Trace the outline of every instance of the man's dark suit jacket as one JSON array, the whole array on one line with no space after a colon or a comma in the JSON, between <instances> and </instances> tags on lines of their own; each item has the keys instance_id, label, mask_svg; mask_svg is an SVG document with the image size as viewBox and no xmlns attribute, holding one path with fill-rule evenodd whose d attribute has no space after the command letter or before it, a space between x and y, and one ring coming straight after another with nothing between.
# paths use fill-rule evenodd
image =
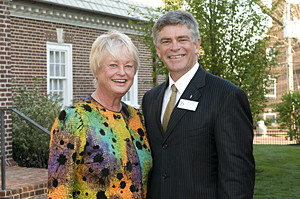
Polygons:
<instances>
[{"instance_id":1,"label":"man's dark suit jacket","mask_svg":"<svg viewBox=\"0 0 300 199\"><path fill-rule=\"evenodd\" d=\"M196 110L192 111L181 109L177 107L179 99L171 115L167 129L164 135L160 119L161 115L162 103L165 90L168 85L167 81L151 90L146 93L143 98L142 107L153 156L153 169L150 175L147 198L154 199L214 199L226 198L230 199L253 198L253 194L255 178L255 165L253 155L253 140L252 117L251 112L246 94L239 88L233 84L225 80L210 74L200 67L199 68L182 95L180 99L185 99L199 102Z\"/></svg>"}]
</instances>

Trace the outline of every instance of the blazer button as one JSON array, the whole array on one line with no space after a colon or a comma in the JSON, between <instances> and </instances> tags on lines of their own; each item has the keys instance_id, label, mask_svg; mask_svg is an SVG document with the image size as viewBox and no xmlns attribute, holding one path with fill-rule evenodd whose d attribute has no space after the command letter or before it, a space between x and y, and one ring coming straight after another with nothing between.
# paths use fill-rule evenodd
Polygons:
<instances>
[{"instance_id":1,"label":"blazer button","mask_svg":"<svg viewBox=\"0 0 300 199\"><path fill-rule=\"evenodd\" d=\"M168 145L166 144L164 144L163 147L163 149L167 149Z\"/></svg>"},{"instance_id":2,"label":"blazer button","mask_svg":"<svg viewBox=\"0 0 300 199\"><path fill-rule=\"evenodd\" d=\"M167 174L163 174L162 177L162 179L166 179L167 178Z\"/></svg>"},{"instance_id":3,"label":"blazer button","mask_svg":"<svg viewBox=\"0 0 300 199\"><path fill-rule=\"evenodd\" d=\"M125 138L127 139L123 140L129 142L130 141L129 138Z\"/></svg>"}]
</instances>

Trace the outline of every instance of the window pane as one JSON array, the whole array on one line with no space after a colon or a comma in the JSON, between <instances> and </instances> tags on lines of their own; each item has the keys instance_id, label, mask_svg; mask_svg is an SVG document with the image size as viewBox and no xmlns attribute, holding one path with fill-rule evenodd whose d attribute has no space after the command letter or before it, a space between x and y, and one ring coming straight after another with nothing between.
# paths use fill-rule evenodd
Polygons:
<instances>
[{"instance_id":1,"label":"window pane","mask_svg":"<svg viewBox=\"0 0 300 199\"><path fill-rule=\"evenodd\" d=\"M57 80L53 80L53 88L54 86L53 90L56 91L58 87L57 82Z\"/></svg>"},{"instance_id":2,"label":"window pane","mask_svg":"<svg viewBox=\"0 0 300 199\"><path fill-rule=\"evenodd\" d=\"M63 80L59 80L59 90L62 91L63 91Z\"/></svg>"},{"instance_id":3,"label":"window pane","mask_svg":"<svg viewBox=\"0 0 300 199\"><path fill-rule=\"evenodd\" d=\"M61 65L57 64L55 66L55 76L59 77L60 75L60 66Z\"/></svg>"},{"instance_id":4,"label":"window pane","mask_svg":"<svg viewBox=\"0 0 300 199\"><path fill-rule=\"evenodd\" d=\"M267 94L271 95L275 95L274 89L270 89L269 91L271 91Z\"/></svg>"},{"instance_id":5,"label":"window pane","mask_svg":"<svg viewBox=\"0 0 300 199\"><path fill-rule=\"evenodd\" d=\"M50 64L50 76L54 76L54 64Z\"/></svg>"},{"instance_id":6,"label":"window pane","mask_svg":"<svg viewBox=\"0 0 300 199\"><path fill-rule=\"evenodd\" d=\"M55 53L55 63L60 63L59 52L57 50Z\"/></svg>"},{"instance_id":7,"label":"window pane","mask_svg":"<svg viewBox=\"0 0 300 199\"><path fill-rule=\"evenodd\" d=\"M54 52L52 51L50 51L50 63L54 63Z\"/></svg>"},{"instance_id":8,"label":"window pane","mask_svg":"<svg viewBox=\"0 0 300 199\"><path fill-rule=\"evenodd\" d=\"M64 77L65 75L65 65L63 63L61 66L61 76Z\"/></svg>"},{"instance_id":9,"label":"window pane","mask_svg":"<svg viewBox=\"0 0 300 199\"><path fill-rule=\"evenodd\" d=\"M61 52L61 63L65 63L65 52Z\"/></svg>"},{"instance_id":10,"label":"window pane","mask_svg":"<svg viewBox=\"0 0 300 199\"><path fill-rule=\"evenodd\" d=\"M63 92L59 92L60 99L61 98L63 98Z\"/></svg>"},{"instance_id":11,"label":"window pane","mask_svg":"<svg viewBox=\"0 0 300 199\"><path fill-rule=\"evenodd\" d=\"M276 115L275 114L273 115L265 115L266 119L266 123L270 123L274 125L276 124Z\"/></svg>"},{"instance_id":12,"label":"window pane","mask_svg":"<svg viewBox=\"0 0 300 199\"><path fill-rule=\"evenodd\" d=\"M50 90L52 94L52 86L53 80L50 80Z\"/></svg>"}]
</instances>

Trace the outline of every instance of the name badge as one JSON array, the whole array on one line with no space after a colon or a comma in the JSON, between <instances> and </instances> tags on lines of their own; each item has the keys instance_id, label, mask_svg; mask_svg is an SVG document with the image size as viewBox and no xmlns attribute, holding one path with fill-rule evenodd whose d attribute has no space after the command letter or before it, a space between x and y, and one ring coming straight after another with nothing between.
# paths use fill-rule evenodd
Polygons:
<instances>
[{"instance_id":1,"label":"name badge","mask_svg":"<svg viewBox=\"0 0 300 199\"><path fill-rule=\"evenodd\" d=\"M197 107L199 102L192 101L184 99L181 99L177 107L179 108L188 110L195 111Z\"/></svg>"}]
</instances>

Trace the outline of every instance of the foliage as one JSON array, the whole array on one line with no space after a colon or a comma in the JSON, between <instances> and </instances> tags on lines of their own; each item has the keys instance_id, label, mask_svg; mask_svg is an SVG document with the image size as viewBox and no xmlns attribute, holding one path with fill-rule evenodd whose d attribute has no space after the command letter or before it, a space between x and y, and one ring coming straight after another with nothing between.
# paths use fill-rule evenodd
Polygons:
<instances>
[{"instance_id":1,"label":"foliage","mask_svg":"<svg viewBox=\"0 0 300 199\"><path fill-rule=\"evenodd\" d=\"M294 91L296 92L291 93L293 92L287 93L282 95L281 100L283 102L281 102L277 104L273 104L274 112L278 112L279 116L277 119L277 123L279 123L281 129L289 129L289 136L291 140L300 138L299 128L300 126L300 92L298 91Z\"/></svg>"},{"instance_id":2,"label":"foliage","mask_svg":"<svg viewBox=\"0 0 300 199\"><path fill-rule=\"evenodd\" d=\"M266 105L267 99L264 95L270 91L266 89L271 82L265 81L271 74L274 78L277 75L271 73L272 68L277 64L276 56L267 54L266 50L270 41L270 37L264 36L267 30L266 15L262 14L257 4L258 0L208 0L188 0L184 1L165 1L165 8L155 8L147 9L147 13L136 9L131 13L139 13L146 20L136 23L143 37L143 42L147 44L152 54L152 66L158 70L153 70L153 77L156 74L165 74L167 78L168 72L161 61L158 57L152 41L152 27L157 18L162 14L170 10L180 9L184 9L192 13L198 22L201 41L200 51L198 60L202 67L213 74L219 76L232 82L244 90L248 97L253 117L253 121L257 121L258 115L263 112ZM278 54L278 51L273 51L274 55ZM274 47L279 44L275 42Z\"/></svg>"},{"instance_id":3,"label":"foliage","mask_svg":"<svg viewBox=\"0 0 300 199\"><path fill-rule=\"evenodd\" d=\"M180 9L183 5L183 1L180 1L175 0L171 1L167 1L164 8L160 8L160 7L157 8L149 7L141 9L136 7L131 7L132 11L133 12L127 13L130 15L135 17L139 17L137 16L137 12L139 16L143 18L143 20L136 22L135 22L131 20L129 21L131 25L135 26L137 30L139 30L142 37L138 37L147 47L151 54L151 57L146 60L151 61L150 65L153 69L152 75L153 79L153 87L157 86L157 81L156 76L160 75L164 75L166 80L168 77L168 71L166 67L165 68L161 59L160 59L158 55L155 47L153 43L152 31L152 27L153 27L155 22L159 17L161 15L168 11L173 10Z\"/></svg>"},{"instance_id":4,"label":"foliage","mask_svg":"<svg viewBox=\"0 0 300 199\"><path fill-rule=\"evenodd\" d=\"M230 81L245 91L248 97L254 121L256 121L259 114L263 112L266 105L267 99L264 95L269 91L265 89L269 86L270 82L264 80L269 78L270 75L277 75L271 73L272 68L277 66L276 56L267 54L266 50L270 41L270 37L264 36L267 30L267 18L259 10L255 0L212 0L208 1L204 0L188 1L190 7L189 10L195 17L199 24L199 29L201 40L201 44L199 58L199 62L203 68L214 74ZM274 55L278 54L278 51L273 51ZM275 47L279 43L275 43Z\"/></svg>"},{"instance_id":5,"label":"foliage","mask_svg":"<svg viewBox=\"0 0 300 199\"><path fill-rule=\"evenodd\" d=\"M295 157L299 157L300 153L299 149L300 145L253 145L253 152L256 164L256 177L254 193L254 199L292 199L299 198L300 192L299 185L300 171L300 159Z\"/></svg>"},{"instance_id":6,"label":"foliage","mask_svg":"<svg viewBox=\"0 0 300 199\"><path fill-rule=\"evenodd\" d=\"M144 10L140 10L142 9L136 7L132 7L132 12L128 13L130 15L134 15L135 13L139 13L145 20L146 21L141 21L135 22L131 20L129 20L129 21L131 25L136 27L137 31L138 29L142 35L143 36L138 38L146 45L148 50L150 51L151 55L147 60L147 61L151 61L151 65L153 69L152 74L153 80L152 85L153 83L153 87L157 86L157 82L156 77L157 75L166 74L167 74L167 69L164 67L162 62L157 53L154 45L153 44L152 32L152 28L156 20L158 19L159 15L158 13L162 12L160 8L155 9L150 7L144 8ZM140 30L139 27L143 27ZM148 83L150 82L145 82Z\"/></svg>"},{"instance_id":7,"label":"foliage","mask_svg":"<svg viewBox=\"0 0 300 199\"><path fill-rule=\"evenodd\" d=\"M16 162L18 162L19 166L30 167L43 168L47 168L49 152L49 144L50 136L33 125L25 120L15 113L12 113L13 137L13 157ZM49 131L50 131L54 121L60 112L62 108L61 101L63 100L55 96L51 96L48 94L41 93L40 90L41 84L46 81L42 81L40 85L37 84L37 80L35 77L34 84L34 88L30 89L25 86L17 87L13 84L13 89L17 90L12 94L12 107L14 108Z\"/></svg>"}]
</instances>

